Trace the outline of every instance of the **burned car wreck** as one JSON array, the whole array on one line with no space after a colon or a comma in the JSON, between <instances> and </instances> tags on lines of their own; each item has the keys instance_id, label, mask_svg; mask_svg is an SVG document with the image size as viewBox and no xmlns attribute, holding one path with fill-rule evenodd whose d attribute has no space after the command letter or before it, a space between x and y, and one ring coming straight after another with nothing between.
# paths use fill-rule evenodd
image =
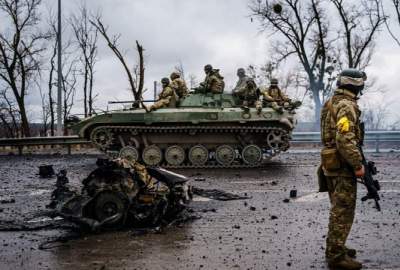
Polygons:
<instances>
[{"instance_id":1,"label":"burned car wreck","mask_svg":"<svg viewBox=\"0 0 400 270\"><path fill-rule=\"evenodd\" d=\"M80 192L73 192L67 185L68 179L64 170L57 175L56 189L52 192L52 201L48 207L55 209L55 214L75 223L89 230L110 229L120 228L125 226L136 227L145 227L162 225L162 223L171 220L185 208L192 198L192 190L186 177L160 168L148 168L136 162L125 159L110 160L106 159L98 159L96 169L89 174L82 182L83 186Z\"/></svg>"}]
</instances>

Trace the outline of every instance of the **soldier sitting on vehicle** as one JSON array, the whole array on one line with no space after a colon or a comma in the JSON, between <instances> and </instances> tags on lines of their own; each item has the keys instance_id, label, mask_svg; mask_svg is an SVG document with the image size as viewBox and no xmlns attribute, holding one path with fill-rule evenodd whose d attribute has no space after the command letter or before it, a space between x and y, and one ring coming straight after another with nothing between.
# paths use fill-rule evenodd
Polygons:
<instances>
[{"instance_id":1,"label":"soldier sitting on vehicle","mask_svg":"<svg viewBox=\"0 0 400 270\"><path fill-rule=\"evenodd\" d=\"M176 94L179 98L180 99L188 95L188 89L185 82L181 77L181 75L177 72L172 72L170 76L171 82L170 87L174 90Z\"/></svg>"},{"instance_id":2,"label":"soldier sitting on vehicle","mask_svg":"<svg viewBox=\"0 0 400 270\"><path fill-rule=\"evenodd\" d=\"M271 81L269 88L265 91L261 91L264 98L264 102L268 106L272 108L276 111L280 113L283 113L283 109L292 110L296 109L297 108L301 105L301 101L292 101L289 97L285 95L279 87L278 85L278 81L276 78L272 78Z\"/></svg>"},{"instance_id":3,"label":"soldier sitting on vehicle","mask_svg":"<svg viewBox=\"0 0 400 270\"><path fill-rule=\"evenodd\" d=\"M205 93L222 94L224 89L225 85L225 84L223 80L224 79L219 73L219 69L213 69L212 65L207 64L204 68L206 75L204 82L200 83L200 86L195 89L197 91Z\"/></svg>"},{"instance_id":4,"label":"soldier sitting on vehicle","mask_svg":"<svg viewBox=\"0 0 400 270\"><path fill-rule=\"evenodd\" d=\"M253 105L257 102L258 98L257 91L257 86L253 79L249 77L245 74L245 70L243 68L239 68L237 71L237 75L239 79L235 87L232 92L234 96L238 97L241 101L241 105L246 106Z\"/></svg>"},{"instance_id":5,"label":"soldier sitting on vehicle","mask_svg":"<svg viewBox=\"0 0 400 270\"><path fill-rule=\"evenodd\" d=\"M175 92L171 87L170 84L170 80L167 78L162 78L161 82L163 87L162 91L159 95L158 100L152 105L151 105L150 109L149 109L145 111L150 112L160 108L167 107L175 107L176 105L177 96Z\"/></svg>"}]
</instances>

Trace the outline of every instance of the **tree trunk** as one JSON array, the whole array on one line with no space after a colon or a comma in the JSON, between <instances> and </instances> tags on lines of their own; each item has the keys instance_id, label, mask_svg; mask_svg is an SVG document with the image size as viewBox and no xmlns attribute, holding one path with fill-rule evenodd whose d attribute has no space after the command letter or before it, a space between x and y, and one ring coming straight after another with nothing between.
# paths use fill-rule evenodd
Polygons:
<instances>
[{"instance_id":1,"label":"tree trunk","mask_svg":"<svg viewBox=\"0 0 400 270\"><path fill-rule=\"evenodd\" d=\"M88 115L88 113L91 114L91 111L89 107L89 112L88 110L88 99L87 95L88 75L88 65L86 61L85 65L84 82L83 90L84 94L84 113L85 119ZM90 104L89 105L90 108ZM90 103L90 100L89 102Z\"/></svg>"},{"instance_id":2,"label":"tree trunk","mask_svg":"<svg viewBox=\"0 0 400 270\"><path fill-rule=\"evenodd\" d=\"M21 121L22 132L24 137L30 137L31 135L30 131L29 122L27 117L25 108L23 100L17 99L17 101L19 108L20 113Z\"/></svg>"},{"instance_id":3,"label":"tree trunk","mask_svg":"<svg viewBox=\"0 0 400 270\"><path fill-rule=\"evenodd\" d=\"M320 129L320 125L321 107L322 107L321 102L320 95L319 97L320 90L316 82L312 82L310 83L311 87L311 91L313 96L314 106L314 127L317 131L318 130Z\"/></svg>"},{"instance_id":4,"label":"tree trunk","mask_svg":"<svg viewBox=\"0 0 400 270\"><path fill-rule=\"evenodd\" d=\"M89 89L88 106L89 116L92 116L93 110L93 70L91 66L89 64Z\"/></svg>"},{"instance_id":5,"label":"tree trunk","mask_svg":"<svg viewBox=\"0 0 400 270\"><path fill-rule=\"evenodd\" d=\"M50 128L51 136L54 136L55 134L55 117L54 106L54 102L51 93L48 94L50 94L49 97L50 107L49 105L50 113Z\"/></svg>"}]
</instances>

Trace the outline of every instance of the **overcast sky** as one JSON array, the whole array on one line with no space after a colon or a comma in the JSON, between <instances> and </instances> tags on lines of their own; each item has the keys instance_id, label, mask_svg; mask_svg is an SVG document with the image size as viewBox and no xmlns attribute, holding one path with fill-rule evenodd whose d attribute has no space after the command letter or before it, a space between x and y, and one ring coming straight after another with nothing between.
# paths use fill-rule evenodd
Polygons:
<instances>
[{"instance_id":1,"label":"overcast sky","mask_svg":"<svg viewBox=\"0 0 400 270\"><path fill-rule=\"evenodd\" d=\"M94 12L100 10L103 16L104 24L109 26L109 33L121 34L120 46L126 53L126 58L130 65L134 65L136 59L135 40L139 41L145 48L146 66L146 74L145 87L150 89L147 94L147 98L152 96L153 81L169 75L180 60L184 67L186 75L195 74L199 81L203 79L203 66L209 63L220 69L222 74L226 79L226 85L228 89L234 84L236 79L235 74L238 67L265 63L269 59L268 50L268 41L266 35L260 32L259 23L249 20L248 0L116 0L85 0L87 7ZM385 86L389 91L384 95L373 95L373 102L383 99L391 100L392 113L400 118L400 112L394 102L400 98L400 53L400 49L386 34L382 34L379 38L375 54L371 64L367 71L372 76L378 77L378 83ZM131 98L125 73L120 64L100 37L99 48L99 61L96 67L94 92L99 93L97 108L104 106L108 100L126 100ZM76 5L82 2L78 0L63 0L64 16L68 16L77 10ZM56 0L45 0L46 5L56 10ZM37 104L36 96L29 98L31 105ZM35 106L32 106L31 114L37 115ZM395 28L398 33L400 28Z\"/></svg>"}]
</instances>

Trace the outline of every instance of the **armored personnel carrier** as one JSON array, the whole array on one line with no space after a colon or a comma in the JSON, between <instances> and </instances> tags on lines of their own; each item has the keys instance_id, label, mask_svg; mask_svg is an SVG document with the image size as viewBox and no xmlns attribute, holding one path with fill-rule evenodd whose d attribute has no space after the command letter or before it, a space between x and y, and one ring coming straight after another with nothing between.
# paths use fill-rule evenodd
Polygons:
<instances>
[{"instance_id":1,"label":"armored personnel carrier","mask_svg":"<svg viewBox=\"0 0 400 270\"><path fill-rule=\"evenodd\" d=\"M99 149L112 157L128 157L150 166L177 167L252 167L260 165L262 161L268 159L289 148L289 141L294 125L294 111L285 110L282 114L268 107L263 107L260 112L253 108L240 106L236 97L230 94L191 93L172 108L163 108L147 113L145 109L132 107L124 110L108 112L87 118L70 126L72 130L80 136L89 140Z\"/></svg>"}]
</instances>

